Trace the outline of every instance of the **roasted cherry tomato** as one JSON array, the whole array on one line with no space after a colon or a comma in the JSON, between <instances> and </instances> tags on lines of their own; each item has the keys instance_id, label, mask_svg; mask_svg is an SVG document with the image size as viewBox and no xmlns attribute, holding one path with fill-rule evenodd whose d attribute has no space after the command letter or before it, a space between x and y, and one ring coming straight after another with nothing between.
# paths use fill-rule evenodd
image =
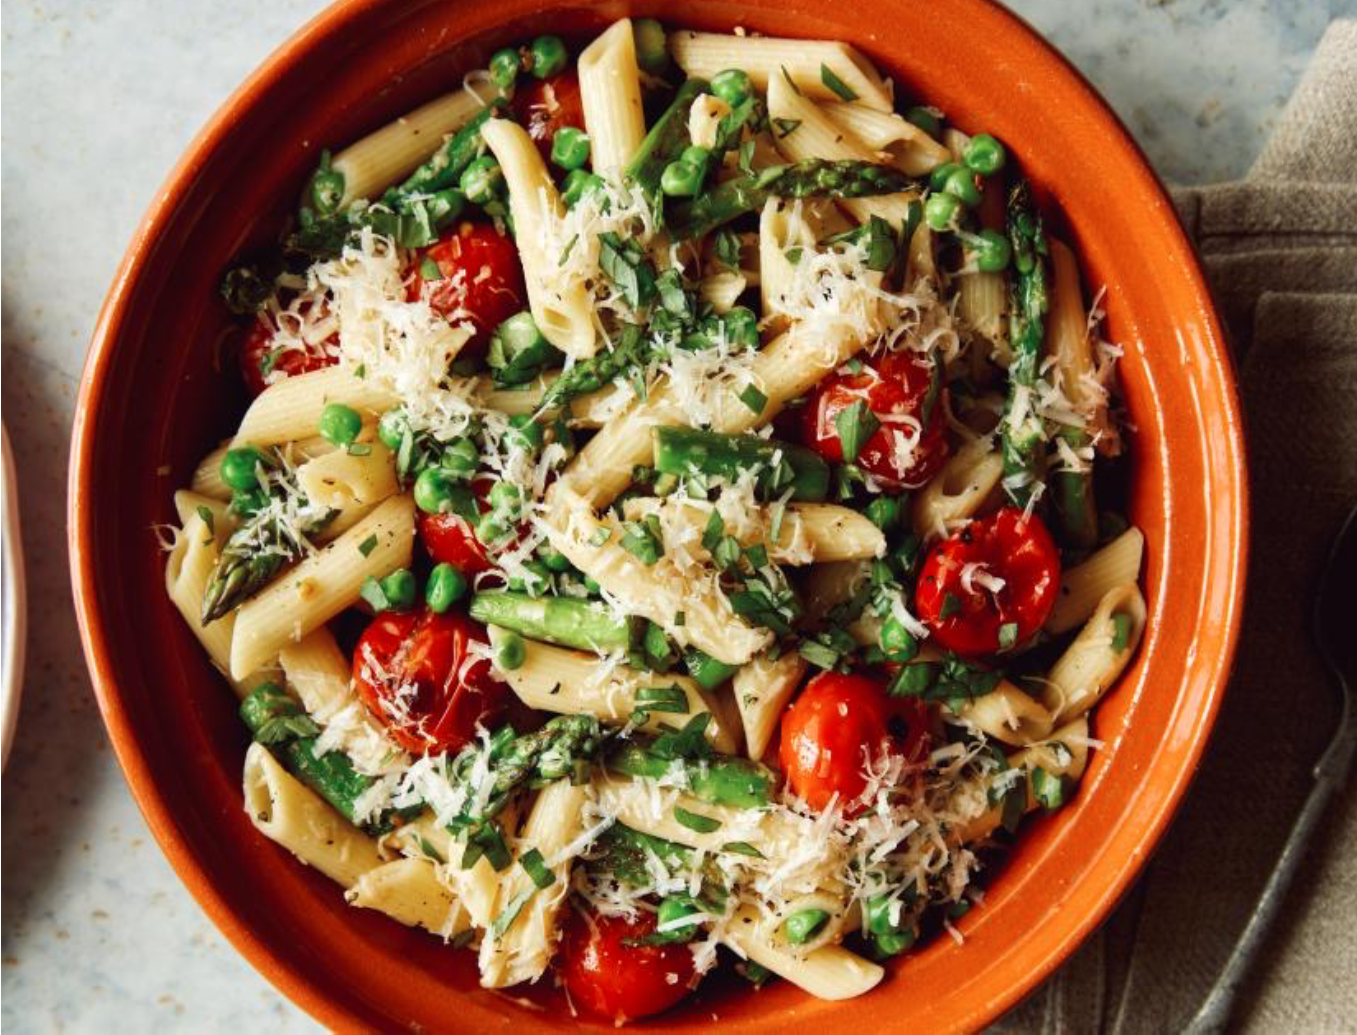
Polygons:
<instances>
[{"instance_id":1,"label":"roasted cherry tomato","mask_svg":"<svg viewBox=\"0 0 1357 1035\"><path fill-rule=\"evenodd\" d=\"M928 362L912 352L891 352L865 363L859 374L834 374L820 381L801 411L803 441L832 463L843 463L843 450L835 418L857 401L864 401L881 426L862 444L855 463L889 488L918 488L925 484L940 470L949 453L940 387L930 395L934 374Z\"/></svg>"},{"instance_id":2,"label":"roasted cherry tomato","mask_svg":"<svg viewBox=\"0 0 1357 1035\"><path fill-rule=\"evenodd\" d=\"M259 395L267 386L266 371L288 376L310 372L337 363L338 357L329 350L337 345L337 336L322 344L305 349L289 348L269 360L274 350L275 329L266 319L255 319L240 352L240 368L247 387L253 395Z\"/></svg>"},{"instance_id":3,"label":"roasted cherry tomato","mask_svg":"<svg viewBox=\"0 0 1357 1035\"><path fill-rule=\"evenodd\" d=\"M883 752L902 754L910 763L920 761L927 749L929 724L926 706L916 700L888 698L885 681L865 675L824 672L810 681L782 718L779 757L791 790L818 811L827 807L836 794L838 805L847 806L860 796L868 784L863 771L869 760L875 762Z\"/></svg>"},{"instance_id":4,"label":"roasted cherry tomato","mask_svg":"<svg viewBox=\"0 0 1357 1035\"><path fill-rule=\"evenodd\" d=\"M525 127L542 155L544 162L550 162L551 141L558 130L567 126L582 130L585 128L582 98L579 82L575 71L569 70L544 80L531 82L520 77L512 103L512 110L517 120Z\"/></svg>"},{"instance_id":5,"label":"roasted cherry tomato","mask_svg":"<svg viewBox=\"0 0 1357 1035\"><path fill-rule=\"evenodd\" d=\"M646 945L624 944L651 935L657 923L653 914L642 912L636 921L585 914L570 908L562 943L561 969L571 1002L591 1013L619 1023L648 1016L670 1008L684 998L694 982L693 956L684 944Z\"/></svg>"},{"instance_id":6,"label":"roasted cherry tomato","mask_svg":"<svg viewBox=\"0 0 1357 1035\"><path fill-rule=\"evenodd\" d=\"M1025 518L1021 510L1009 507L973 522L934 546L924 560L916 586L916 609L932 632L932 642L961 655L986 655L1026 642L1043 626L1057 598L1061 576L1059 554L1046 527L1037 515Z\"/></svg>"},{"instance_id":7,"label":"roasted cherry tomato","mask_svg":"<svg viewBox=\"0 0 1357 1035\"><path fill-rule=\"evenodd\" d=\"M416 253L413 262L414 275L408 290L409 300L426 298L433 309L452 321L469 320L476 328L475 336L463 347L460 355L477 358L485 353L491 334L500 323L526 307L526 289L517 250L511 237L499 232L492 223L462 221L445 231L439 241ZM438 267L440 279L427 280L424 275L427 260L432 260Z\"/></svg>"},{"instance_id":8,"label":"roasted cherry tomato","mask_svg":"<svg viewBox=\"0 0 1357 1035\"><path fill-rule=\"evenodd\" d=\"M462 613L438 614L427 611L379 614L360 637L354 655L353 673L357 691L368 711L385 727L393 742L416 755L457 751L474 737L478 723L490 726L505 711L510 694L506 687L491 676L489 661L469 654L471 642L488 643L484 628Z\"/></svg>"},{"instance_id":9,"label":"roasted cherry tomato","mask_svg":"<svg viewBox=\"0 0 1357 1035\"><path fill-rule=\"evenodd\" d=\"M420 511L418 515L418 533L431 559L436 563L447 563L453 565L467 578L489 569L492 565L485 548L476 536L474 529L468 521L453 513L430 514Z\"/></svg>"}]
</instances>

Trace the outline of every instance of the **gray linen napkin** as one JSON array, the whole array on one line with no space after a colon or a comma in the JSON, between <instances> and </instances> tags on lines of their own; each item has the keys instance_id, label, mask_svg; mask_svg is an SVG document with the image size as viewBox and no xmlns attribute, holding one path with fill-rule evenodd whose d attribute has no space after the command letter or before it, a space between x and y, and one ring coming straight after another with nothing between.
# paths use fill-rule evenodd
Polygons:
<instances>
[{"instance_id":1,"label":"gray linen napkin","mask_svg":"<svg viewBox=\"0 0 1357 1035\"><path fill-rule=\"evenodd\" d=\"M1315 581L1333 538L1357 493L1357 21L1334 21L1269 142L1245 181L1173 192L1183 223L1197 244L1235 349L1248 436L1253 518L1247 604L1235 670L1201 770L1172 829L1136 887L1097 933L1045 985L992 1027L993 1033L1155 1033L1178 1030L1201 1003L1247 921L1312 780L1309 772L1337 722L1336 693L1316 655L1307 624ZM1236 1026L1244 1032L1357 1032L1357 803L1342 795L1319 833L1271 941L1236 1009Z\"/></svg>"}]
</instances>

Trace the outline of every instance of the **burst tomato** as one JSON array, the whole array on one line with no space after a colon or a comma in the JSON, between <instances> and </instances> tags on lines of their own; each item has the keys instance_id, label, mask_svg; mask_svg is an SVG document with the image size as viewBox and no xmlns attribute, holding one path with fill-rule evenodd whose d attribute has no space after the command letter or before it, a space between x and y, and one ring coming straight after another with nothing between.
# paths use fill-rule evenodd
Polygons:
<instances>
[{"instance_id":1,"label":"burst tomato","mask_svg":"<svg viewBox=\"0 0 1357 1035\"><path fill-rule=\"evenodd\" d=\"M859 374L833 374L820 382L801 411L803 441L832 463L843 463L843 450L835 418L855 403L863 400L881 425L862 445L855 463L890 488L918 488L925 484L940 470L949 453L940 389L929 399L934 373L926 360L911 352L890 352L864 364Z\"/></svg>"},{"instance_id":2,"label":"burst tomato","mask_svg":"<svg viewBox=\"0 0 1357 1035\"><path fill-rule=\"evenodd\" d=\"M1036 514L1024 519L1023 512L1010 506L969 524L932 548L921 567L916 589L916 606L922 620L931 628L934 643L962 655L985 655L1026 642L1042 627L1057 599L1061 575L1060 557L1047 529Z\"/></svg>"},{"instance_id":3,"label":"burst tomato","mask_svg":"<svg viewBox=\"0 0 1357 1035\"><path fill-rule=\"evenodd\" d=\"M884 681L865 675L824 672L811 680L782 718L779 758L791 789L814 809L823 811L837 794L837 804L847 806L861 795L868 784L863 770L869 761L875 762L884 752L903 755L908 762L918 762L927 750L928 716L926 707L915 699L890 699Z\"/></svg>"},{"instance_id":4,"label":"burst tomato","mask_svg":"<svg viewBox=\"0 0 1357 1035\"><path fill-rule=\"evenodd\" d=\"M428 514L422 511L418 515L418 528L419 536L434 563L450 563L468 578L489 569L492 565L485 548L478 539L470 523L455 513Z\"/></svg>"},{"instance_id":5,"label":"burst tomato","mask_svg":"<svg viewBox=\"0 0 1357 1035\"><path fill-rule=\"evenodd\" d=\"M636 921L592 915L588 917L571 908L561 947L561 971L572 1002L591 1013L616 1022L638 1019L666 1010L682 1000L695 980L691 951L683 944L649 945L623 944L644 938L655 930L655 915L642 912Z\"/></svg>"},{"instance_id":6,"label":"burst tomato","mask_svg":"<svg viewBox=\"0 0 1357 1035\"><path fill-rule=\"evenodd\" d=\"M489 725L507 708L510 692L491 676L489 661L469 655L471 642L487 643L484 628L467 616L453 612L440 615L426 610L408 613L383 613L377 616L360 637L354 655L353 673L357 692L369 712L384 725L393 742L416 755L457 751L474 737L478 723Z\"/></svg>"},{"instance_id":7,"label":"burst tomato","mask_svg":"<svg viewBox=\"0 0 1357 1035\"><path fill-rule=\"evenodd\" d=\"M541 81L520 79L512 103L512 109L516 119L524 126L540 152L545 162L549 162L552 139L558 130L567 126L583 130L585 126L581 91L577 75L573 69Z\"/></svg>"},{"instance_id":8,"label":"burst tomato","mask_svg":"<svg viewBox=\"0 0 1357 1035\"><path fill-rule=\"evenodd\" d=\"M253 395L259 395L267 386L265 369L288 377L324 368L337 362L337 356L330 353L329 347L337 345L337 337L332 337L322 344L304 349L290 348L269 359L274 350L275 327L265 319L255 319L239 353L241 371L247 387Z\"/></svg>"},{"instance_id":9,"label":"burst tomato","mask_svg":"<svg viewBox=\"0 0 1357 1035\"><path fill-rule=\"evenodd\" d=\"M462 221L445 231L439 241L416 253L413 261L414 275L408 289L409 300L427 299L433 309L452 321L470 320L477 332L462 349L461 356L478 357L485 353L491 334L499 323L525 308L526 290L517 250L511 237L499 232L492 223ZM439 268L439 279L426 280L424 270L429 259Z\"/></svg>"}]
</instances>

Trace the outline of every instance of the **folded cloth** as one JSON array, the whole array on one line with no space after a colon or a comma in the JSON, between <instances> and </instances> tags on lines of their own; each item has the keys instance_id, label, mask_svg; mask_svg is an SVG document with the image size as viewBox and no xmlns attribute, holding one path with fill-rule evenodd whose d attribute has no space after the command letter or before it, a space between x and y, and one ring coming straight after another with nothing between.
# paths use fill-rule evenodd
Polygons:
<instances>
[{"instance_id":1,"label":"folded cloth","mask_svg":"<svg viewBox=\"0 0 1357 1035\"><path fill-rule=\"evenodd\" d=\"M1173 191L1182 221L1196 243L1235 349L1248 439L1252 508L1248 595L1237 661L1210 746L1180 814L1139 883L1099 931L1045 985L996 1024L994 1032L1136 1034L1179 1030L1200 1005L1241 934L1312 782L1311 769L1337 725L1337 693L1315 652L1308 624L1314 589L1333 536L1357 498L1357 20L1332 23L1264 151L1244 182ZM1338 1032L1357 1028L1357 803L1341 795L1311 848L1273 935L1236 1007L1235 1025L1242 1031Z\"/></svg>"}]
</instances>

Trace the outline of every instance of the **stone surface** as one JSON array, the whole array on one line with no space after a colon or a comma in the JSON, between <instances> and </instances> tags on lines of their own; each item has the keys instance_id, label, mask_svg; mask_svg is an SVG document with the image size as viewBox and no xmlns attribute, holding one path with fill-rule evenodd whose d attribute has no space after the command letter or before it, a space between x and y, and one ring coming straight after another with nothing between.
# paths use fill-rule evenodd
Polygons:
<instances>
[{"instance_id":1,"label":"stone surface","mask_svg":"<svg viewBox=\"0 0 1357 1035\"><path fill-rule=\"evenodd\" d=\"M76 385L97 309L135 224L178 154L220 101L277 44L323 4L316 0L279 4L255 0L125 0L115 5L82 0L43 3L6 1L3 30L3 408L18 460L30 597L28 672L19 730L3 784L3 1026L10 1031L107 1030L317 1030L314 1022L280 996L234 952L182 888L147 832L106 741L82 663L71 608L64 536L66 459ZM1015 0L1012 7L1047 34L1106 95L1167 179L1193 184L1228 179L1245 173L1331 16L1355 10L1351 0Z\"/></svg>"}]
</instances>

